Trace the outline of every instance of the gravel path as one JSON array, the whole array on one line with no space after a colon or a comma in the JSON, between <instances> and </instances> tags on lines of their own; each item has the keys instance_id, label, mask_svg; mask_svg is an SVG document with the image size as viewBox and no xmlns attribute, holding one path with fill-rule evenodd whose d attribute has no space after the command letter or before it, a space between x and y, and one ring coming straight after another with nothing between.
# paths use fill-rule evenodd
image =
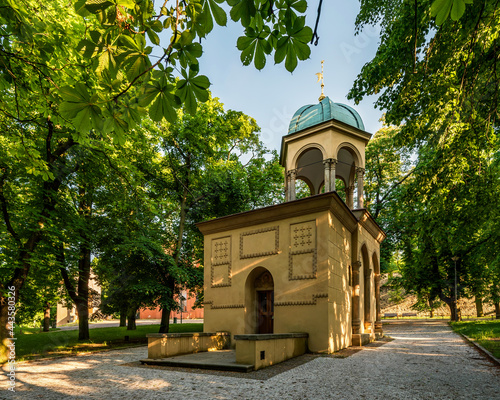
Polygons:
<instances>
[{"instance_id":1,"label":"gravel path","mask_svg":"<svg viewBox=\"0 0 500 400\"><path fill-rule=\"evenodd\" d=\"M0 377L0 398L13 399L142 399L263 399L267 400L282 399L399 399L500 399L500 373L498 368L467 344L443 322L426 321L394 322L384 326L385 333L395 339L379 347L368 347L346 358L317 357L306 363L266 379L259 380L245 378L244 374L236 373L232 376L218 374L187 373L181 371L123 366L146 356L146 347L141 347L107 352L77 357L18 364L16 394L8 392L5 371Z\"/></svg>"}]
</instances>

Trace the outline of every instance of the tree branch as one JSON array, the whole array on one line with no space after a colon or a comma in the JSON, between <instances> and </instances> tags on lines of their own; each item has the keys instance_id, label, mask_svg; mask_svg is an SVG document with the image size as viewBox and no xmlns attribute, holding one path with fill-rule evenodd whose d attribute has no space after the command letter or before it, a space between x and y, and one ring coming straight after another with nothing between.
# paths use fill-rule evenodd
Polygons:
<instances>
[{"instance_id":1,"label":"tree branch","mask_svg":"<svg viewBox=\"0 0 500 400\"><path fill-rule=\"evenodd\" d=\"M382 203L391 193L395 188L401 184L417 170L417 167L415 167L406 175L399 181L392 185L391 187L385 195L381 198L380 203Z\"/></svg>"},{"instance_id":2,"label":"tree branch","mask_svg":"<svg viewBox=\"0 0 500 400\"><path fill-rule=\"evenodd\" d=\"M165 51L164 55L154 64L138 75L134 78L124 90L113 97L112 100L116 102L120 96L124 95L135 83L139 78L155 68L157 66L166 58L167 62L170 60L170 57L173 50L173 46L176 41L178 35L178 31L177 27L179 23L180 14L178 10L178 3L177 5L177 13L174 34L174 36L170 44Z\"/></svg>"},{"instance_id":3,"label":"tree branch","mask_svg":"<svg viewBox=\"0 0 500 400\"><path fill-rule=\"evenodd\" d=\"M6 169L7 168L3 167L3 173L0 178L0 203L2 211L3 218L5 222L8 231L17 243L20 245L22 244L20 238L17 233L14 229L12 225L10 220L10 216L8 212L7 203L4 193L4 185L6 177Z\"/></svg>"},{"instance_id":4,"label":"tree branch","mask_svg":"<svg viewBox=\"0 0 500 400\"><path fill-rule=\"evenodd\" d=\"M413 72L414 74L418 71L416 71L417 51L417 35L418 31L417 24L417 18L418 4L418 0L415 0L414 5L415 9L414 24L414 35L415 39L414 44L414 55Z\"/></svg>"},{"instance_id":5,"label":"tree branch","mask_svg":"<svg viewBox=\"0 0 500 400\"><path fill-rule=\"evenodd\" d=\"M321 13L322 5L323 0L320 0L319 3L317 12L317 16L314 30L310 44L314 44L316 46L318 45L319 37L317 33L320 17Z\"/></svg>"},{"instance_id":6,"label":"tree branch","mask_svg":"<svg viewBox=\"0 0 500 400\"><path fill-rule=\"evenodd\" d=\"M126 181L130 188L134 189L134 186L128 179L124 174L122 174L120 170L114 165L112 161L109 157L103 150L95 148L90 147L90 151L101 153L107 161L110 168L114 170L118 175L119 176Z\"/></svg>"},{"instance_id":7,"label":"tree branch","mask_svg":"<svg viewBox=\"0 0 500 400\"><path fill-rule=\"evenodd\" d=\"M54 161L53 156L51 152L51 142L53 135L53 129L54 127L52 121L50 120L50 116L47 117L48 129L48 133L45 140L45 144L46 156L47 160L51 163Z\"/></svg>"},{"instance_id":8,"label":"tree branch","mask_svg":"<svg viewBox=\"0 0 500 400\"><path fill-rule=\"evenodd\" d=\"M53 158L57 158L64 154L66 151L74 145L79 144L72 139L74 138L71 138L60 144L52 154L55 157Z\"/></svg>"},{"instance_id":9,"label":"tree branch","mask_svg":"<svg viewBox=\"0 0 500 400\"><path fill-rule=\"evenodd\" d=\"M68 273L65 267L65 262L64 249L62 243L59 243L58 247L58 251L56 255L56 259L60 264L60 271L63 278L66 289L71 299L76 303L78 299L74 284L69 277Z\"/></svg>"}]
</instances>

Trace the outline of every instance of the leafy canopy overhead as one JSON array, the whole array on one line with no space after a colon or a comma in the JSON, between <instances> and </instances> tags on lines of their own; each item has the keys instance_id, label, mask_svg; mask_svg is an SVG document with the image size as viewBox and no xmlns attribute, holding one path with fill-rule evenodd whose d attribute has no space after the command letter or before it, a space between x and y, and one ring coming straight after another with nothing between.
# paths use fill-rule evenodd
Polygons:
<instances>
[{"instance_id":1,"label":"leafy canopy overhead","mask_svg":"<svg viewBox=\"0 0 500 400\"><path fill-rule=\"evenodd\" d=\"M450 14L451 12L451 18L454 22L461 18L465 11L465 4L472 4L474 0L436 0L432 3L431 10L431 15L436 18L436 24L439 25L443 24Z\"/></svg>"},{"instance_id":2,"label":"leafy canopy overhead","mask_svg":"<svg viewBox=\"0 0 500 400\"><path fill-rule=\"evenodd\" d=\"M305 25L305 13L308 3L304 0L166 0L160 7L150 0L78 0L71 7L58 1L48 3L31 0L22 1L4 0L0 20L0 34L2 38L0 49L0 89L20 90L20 76L16 70L19 65L41 75L46 79L43 94L49 103L58 104L62 124L70 123L84 137L93 129L113 136L118 143L124 143L124 133L139 122L142 114L147 109L152 120L173 122L177 115L176 110L182 106L192 115L196 110L198 101L205 102L208 98L209 78L200 73L199 60L203 53L201 40L211 32L215 24L225 26L229 17L242 25L245 34L236 41L243 63L261 69L265 66L267 56L274 52L274 62L283 63L290 72L296 68L298 60L306 60L310 54L309 44L313 31Z\"/></svg>"}]
</instances>

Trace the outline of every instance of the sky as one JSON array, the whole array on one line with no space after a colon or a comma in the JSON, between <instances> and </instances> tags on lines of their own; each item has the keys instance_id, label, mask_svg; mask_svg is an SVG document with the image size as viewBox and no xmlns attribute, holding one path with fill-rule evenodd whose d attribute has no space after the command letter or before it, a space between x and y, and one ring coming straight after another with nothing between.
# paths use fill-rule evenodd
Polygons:
<instances>
[{"instance_id":1,"label":"sky","mask_svg":"<svg viewBox=\"0 0 500 400\"><path fill-rule=\"evenodd\" d=\"M312 45L310 59L300 62L292 74L285 69L284 63L275 66L273 56L268 56L265 68L259 72L253 65L243 66L240 59L240 52L236 47L236 39L243 34L243 29L239 23L235 23L228 18L227 27L215 27L203 43L204 53L200 62L200 73L208 76L212 84L210 89L214 97L218 97L227 109L241 111L255 119L261 128L261 139L269 150L280 150L282 136L286 135L289 123L296 110L307 104L316 104L321 93L321 88L315 74L321 71L321 60L324 60L324 73L325 93L332 101L350 105L359 113L364 123L366 131L373 134L381 127L380 119L382 111L374 108L375 96L366 97L358 106L347 99L347 95L362 67L374 57L379 43L379 32L377 28L366 27L360 35L355 36L355 19L359 9L359 1L325 0L323 4L318 33L320 38L317 46ZM319 0L309 0L306 22L309 26L314 27Z\"/></svg>"}]
</instances>

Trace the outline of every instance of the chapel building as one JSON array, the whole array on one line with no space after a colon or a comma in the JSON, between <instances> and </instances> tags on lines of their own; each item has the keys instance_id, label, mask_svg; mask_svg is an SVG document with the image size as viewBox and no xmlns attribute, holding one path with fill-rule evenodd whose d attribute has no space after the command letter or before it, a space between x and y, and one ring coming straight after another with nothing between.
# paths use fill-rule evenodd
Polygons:
<instances>
[{"instance_id":1,"label":"chapel building","mask_svg":"<svg viewBox=\"0 0 500 400\"><path fill-rule=\"evenodd\" d=\"M281 163L285 169L285 203L198 223L198 227L204 236L205 256L204 296L205 300L204 332L227 331L230 335L307 332L309 350L313 352L333 352L352 345L363 345L382 334L382 324L380 320L380 244L386 236L363 205L363 180L365 164L365 147L372 135L365 131L360 115L349 106L331 101L328 97L323 97L318 104L301 107L292 118L287 134L282 138ZM297 200L297 184L299 180L306 184L310 195ZM339 197L340 186L344 193Z\"/></svg>"}]
</instances>

